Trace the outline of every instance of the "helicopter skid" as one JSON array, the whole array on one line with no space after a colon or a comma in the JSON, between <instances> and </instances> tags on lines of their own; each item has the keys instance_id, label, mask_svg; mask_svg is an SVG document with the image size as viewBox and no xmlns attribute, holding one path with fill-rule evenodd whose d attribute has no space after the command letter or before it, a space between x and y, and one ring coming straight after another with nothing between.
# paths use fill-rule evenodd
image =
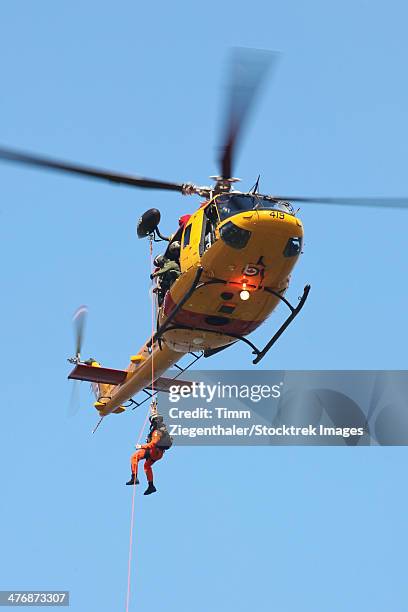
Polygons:
<instances>
[{"instance_id":1,"label":"helicopter skid","mask_svg":"<svg viewBox=\"0 0 408 612\"><path fill-rule=\"evenodd\" d=\"M283 296L279 296L282 301L288 306L291 311L291 313L275 334L262 350L256 349L253 351L256 357L253 361L253 364L257 365L275 343L302 309L308 297L311 287L310 285L306 285L302 295L299 299L298 305L294 308ZM265 288L265 290L277 296L279 295L275 291Z\"/></svg>"},{"instance_id":2,"label":"helicopter skid","mask_svg":"<svg viewBox=\"0 0 408 612\"><path fill-rule=\"evenodd\" d=\"M207 342L211 342L211 346L202 344L200 348L204 349L204 356L208 357L239 341L243 342L252 348L252 352L256 356L252 363L255 365L259 363L272 347L287 328L297 316L305 304L311 288L310 285L306 285L302 294L296 307L292 306L286 298L273 290L265 287L265 291L274 295L287 305L291 313L263 349L258 349L255 344L243 335L230 332L227 336L219 332L215 331L197 328L192 329L186 326L175 324L162 331L162 334L166 334L166 338L172 332L176 332L182 330L185 336L189 331L196 337L204 337L204 334L211 336L211 340L208 338ZM197 344L195 348L197 351Z\"/></svg>"}]
</instances>

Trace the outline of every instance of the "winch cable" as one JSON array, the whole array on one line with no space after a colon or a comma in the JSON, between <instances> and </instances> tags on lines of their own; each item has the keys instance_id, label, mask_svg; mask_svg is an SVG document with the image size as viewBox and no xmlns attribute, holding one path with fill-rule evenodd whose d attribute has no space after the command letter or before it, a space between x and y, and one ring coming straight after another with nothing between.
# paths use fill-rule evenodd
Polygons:
<instances>
[{"instance_id":1,"label":"winch cable","mask_svg":"<svg viewBox=\"0 0 408 612\"><path fill-rule=\"evenodd\" d=\"M128 563L127 592L126 599L126 612L129 612L131 589L131 575L132 563L133 541L134 520L135 508L136 478L132 488L133 489L132 496L130 528ZM154 282L153 278L150 294L151 294L151 375L151 388L154 392L154 347L153 340L155 332L155 302L153 290ZM150 405L137 439L136 446L140 444L149 416L151 410ZM150 237L150 267L153 272L153 241Z\"/></svg>"}]
</instances>

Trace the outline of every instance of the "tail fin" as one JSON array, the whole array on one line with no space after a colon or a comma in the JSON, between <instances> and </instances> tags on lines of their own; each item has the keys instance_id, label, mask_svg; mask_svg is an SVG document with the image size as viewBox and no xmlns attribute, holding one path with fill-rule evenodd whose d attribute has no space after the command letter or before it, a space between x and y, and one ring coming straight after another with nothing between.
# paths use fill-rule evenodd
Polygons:
<instances>
[{"instance_id":1,"label":"tail fin","mask_svg":"<svg viewBox=\"0 0 408 612\"><path fill-rule=\"evenodd\" d=\"M76 380L88 380L91 384L91 388L97 401L103 398L109 398L111 393L112 385L120 384L126 378L127 372L119 370L114 370L102 367L100 363L95 360L90 361L83 363L77 363L75 367L69 375L68 378Z\"/></svg>"}]
</instances>

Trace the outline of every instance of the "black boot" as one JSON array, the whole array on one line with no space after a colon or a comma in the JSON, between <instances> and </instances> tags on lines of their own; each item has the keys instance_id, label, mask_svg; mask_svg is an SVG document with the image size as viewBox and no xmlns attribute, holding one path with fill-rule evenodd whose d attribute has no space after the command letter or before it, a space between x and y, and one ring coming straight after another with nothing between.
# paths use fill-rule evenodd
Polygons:
<instances>
[{"instance_id":1,"label":"black boot","mask_svg":"<svg viewBox=\"0 0 408 612\"><path fill-rule=\"evenodd\" d=\"M149 495L157 491L153 483L153 481L149 481L148 483L148 487L144 493L144 495Z\"/></svg>"},{"instance_id":2,"label":"black boot","mask_svg":"<svg viewBox=\"0 0 408 612\"><path fill-rule=\"evenodd\" d=\"M130 480L127 483L126 481L126 485L135 485L139 484L139 481L136 475L132 473L131 476Z\"/></svg>"}]
</instances>

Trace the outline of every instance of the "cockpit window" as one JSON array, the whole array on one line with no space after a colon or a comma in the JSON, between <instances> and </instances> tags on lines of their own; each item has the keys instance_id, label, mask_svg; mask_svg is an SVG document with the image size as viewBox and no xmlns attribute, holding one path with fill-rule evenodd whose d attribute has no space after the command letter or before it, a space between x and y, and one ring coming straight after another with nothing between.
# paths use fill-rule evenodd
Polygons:
<instances>
[{"instance_id":1,"label":"cockpit window","mask_svg":"<svg viewBox=\"0 0 408 612\"><path fill-rule=\"evenodd\" d=\"M183 241L183 248L190 244L190 240L191 232L192 228L192 224L190 224L185 227Z\"/></svg>"},{"instance_id":2,"label":"cockpit window","mask_svg":"<svg viewBox=\"0 0 408 612\"><path fill-rule=\"evenodd\" d=\"M289 214L294 214L293 208L289 202L280 201L274 200L269 197L256 194L225 194L218 197L216 201L221 221L236 214L247 211L260 209L265 210L280 210Z\"/></svg>"},{"instance_id":3,"label":"cockpit window","mask_svg":"<svg viewBox=\"0 0 408 612\"><path fill-rule=\"evenodd\" d=\"M302 245L302 238L300 237L293 237L288 240L283 253L285 257L292 257L297 256L301 253Z\"/></svg>"}]
</instances>

